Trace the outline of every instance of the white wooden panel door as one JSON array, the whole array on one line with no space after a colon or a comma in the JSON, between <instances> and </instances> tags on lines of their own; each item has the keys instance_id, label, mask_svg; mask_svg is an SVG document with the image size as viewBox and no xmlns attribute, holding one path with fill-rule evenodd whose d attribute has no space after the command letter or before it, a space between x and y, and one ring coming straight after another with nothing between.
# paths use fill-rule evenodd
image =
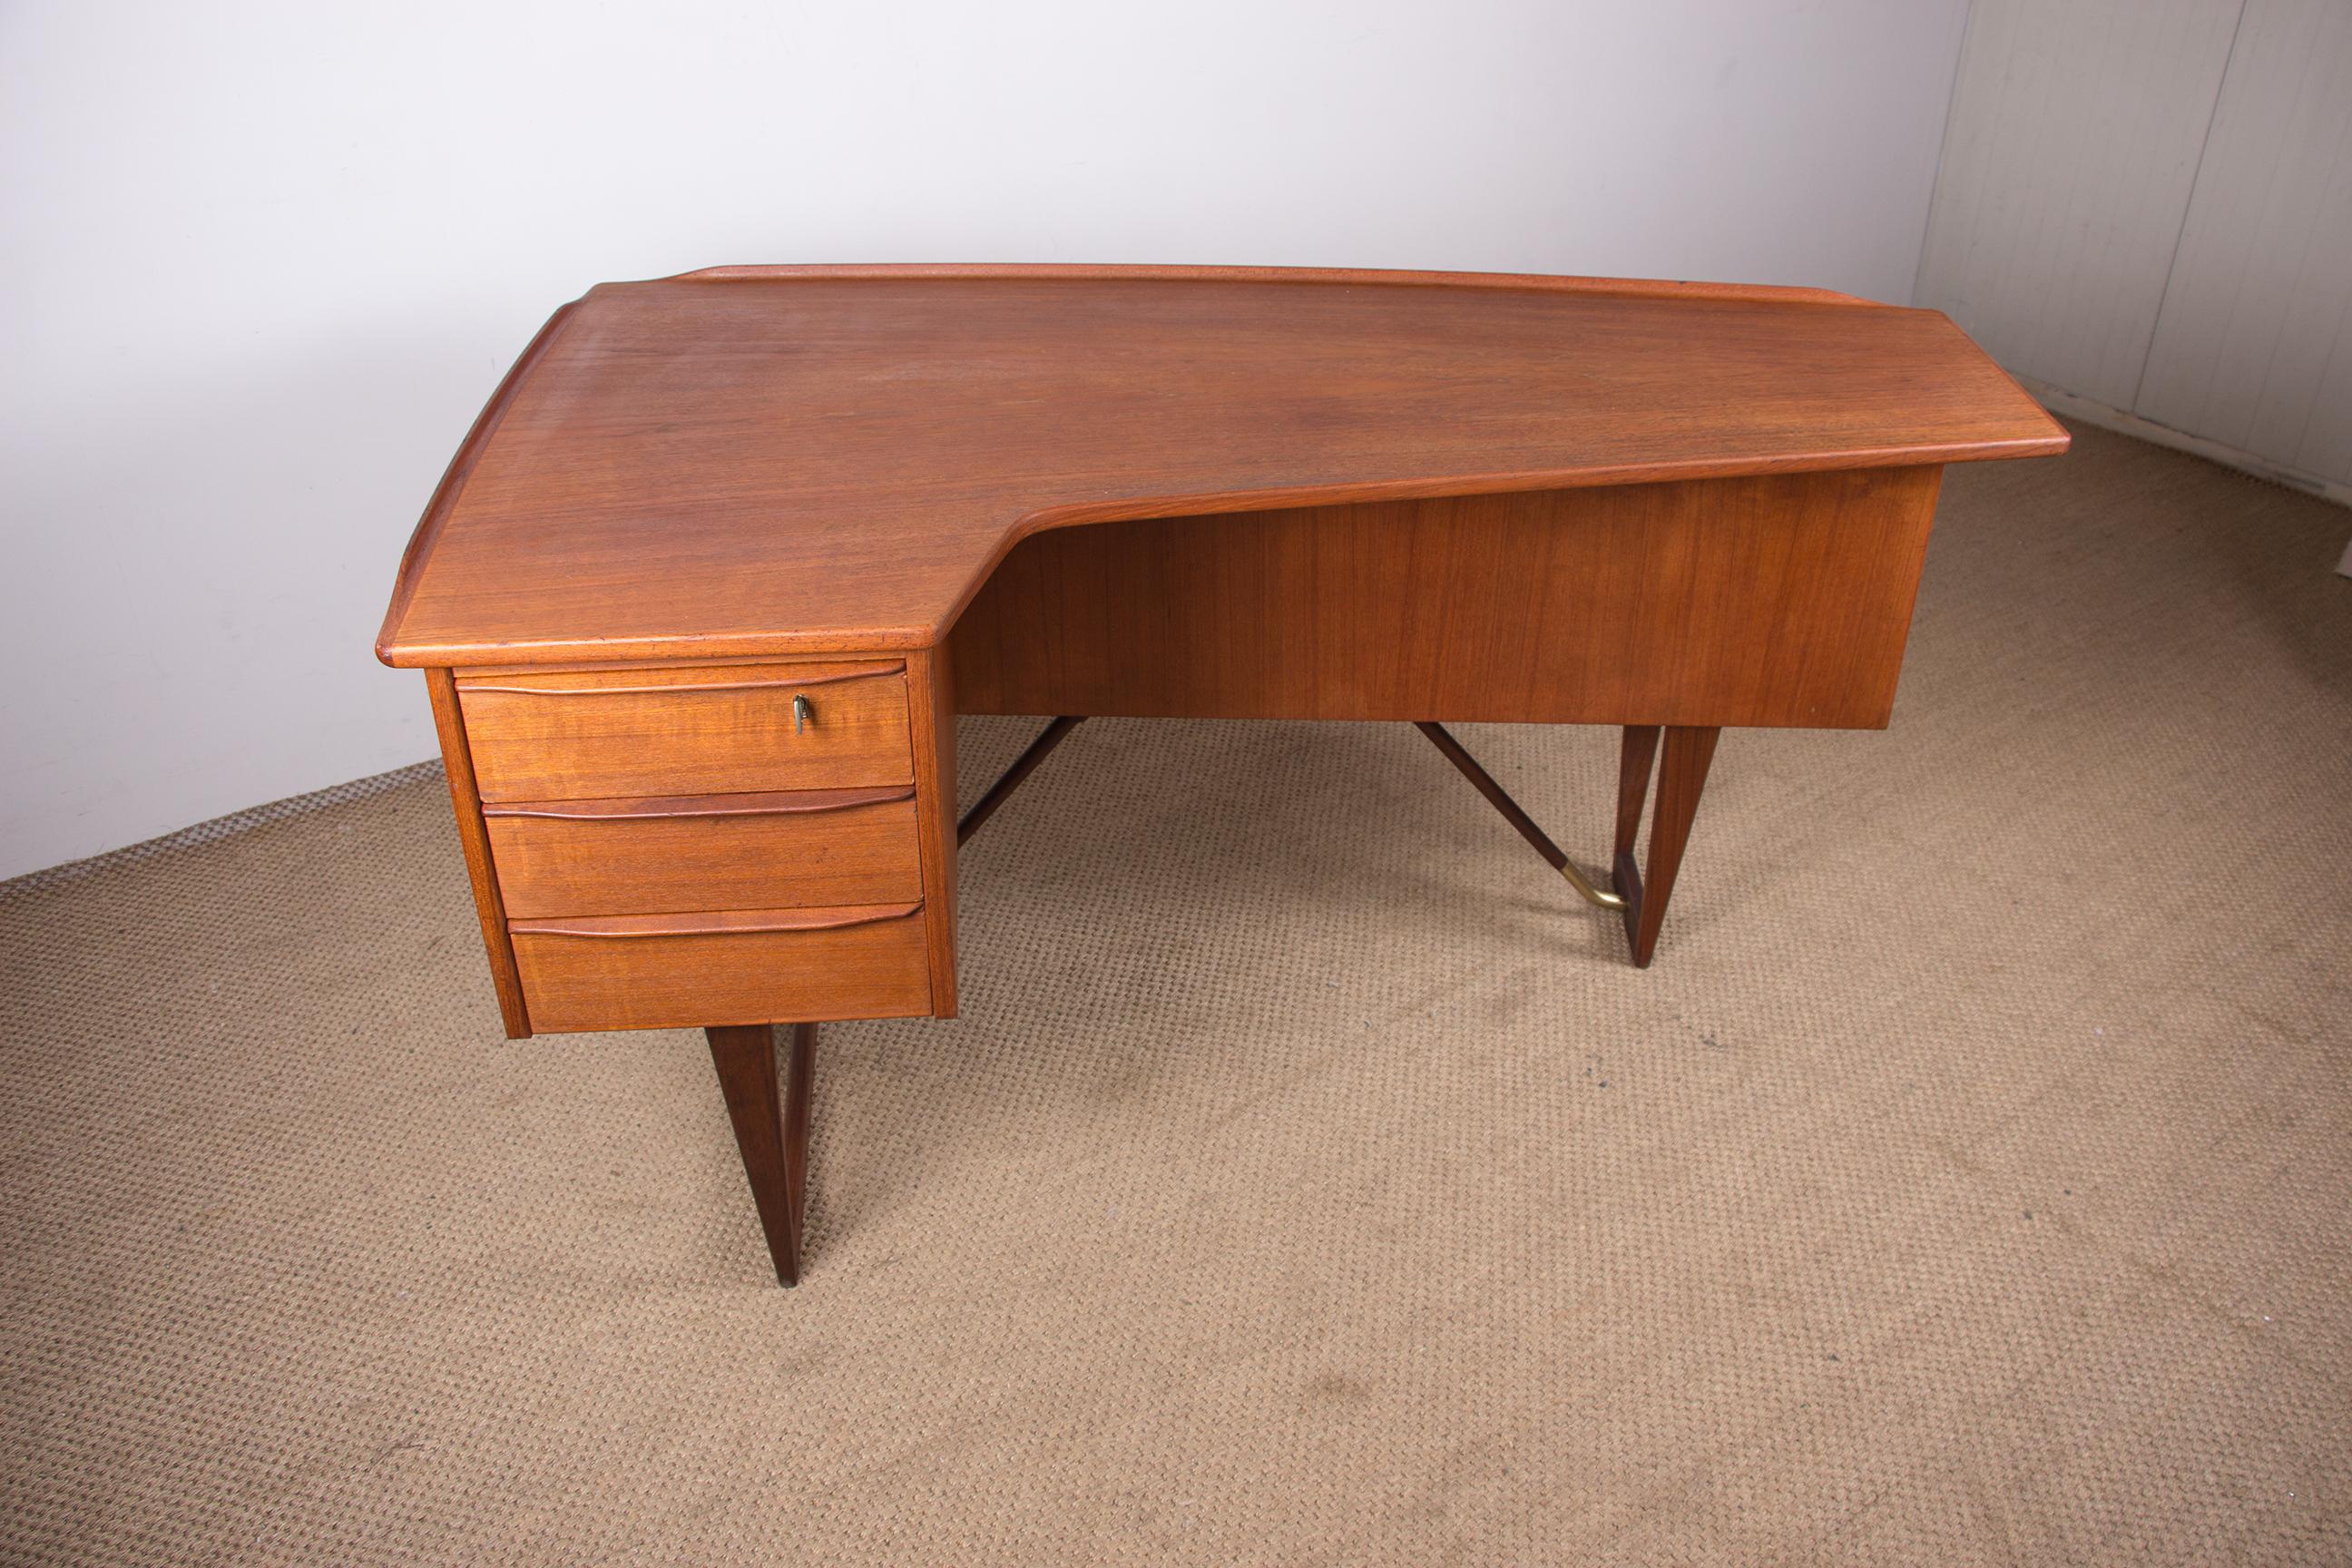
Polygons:
<instances>
[{"instance_id":1,"label":"white wooden panel door","mask_svg":"<svg viewBox=\"0 0 2352 1568\"><path fill-rule=\"evenodd\" d=\"M2247 0L2137 399L2125 405L2147 419L2246 451L2288 469L2352 484L2352 4L2345 0Z\"/></svg>"},{"instance_id":2,"label":"white wooden panel door","mask_svg":"<svg viewBox=\"0 0 2352 1568\"><path fill-rule=\"evenodd\" d=\"M2120 408L2129 408L2140 382L2173 255L2242 9L2241 0L1976 0L1969 17L1917 286L1917 302L1944 310L2011 371Z\"/></svg>"}]
</instances>

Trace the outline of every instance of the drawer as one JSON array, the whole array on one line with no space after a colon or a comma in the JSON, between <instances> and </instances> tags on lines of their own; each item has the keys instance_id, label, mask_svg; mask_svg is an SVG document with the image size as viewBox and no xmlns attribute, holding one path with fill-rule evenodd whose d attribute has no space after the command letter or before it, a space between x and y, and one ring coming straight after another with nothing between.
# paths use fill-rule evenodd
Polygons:
<instances>
[{"instance_id":1,"label":"drawer","mask_svg":"<svg viewBox=\"0 0 2352 1568\"><path fill-rule=\"evenodd\" d=\"M893 904L919 900L922 888L913 784L867 788L666 798L487 804L484 812L499 885L509 918Z\"/></svg>"},{"instance_id":2,"label":"drawer","mask_svg":"<svg viewBox=\"0 0 2352 1568\"><path fill-rule=\"evenodd\" d=\"M616 916L510 921L509 931L530 1023L536 1031L559 1031L794 1022L916 1016L930 1012L924 922L919 903L850 909L722 911L691 915Z\"/></svg>"},{"instance_id":3,"label":"drawer","mask_svg":"<svg viewBox=\"0 0 2352 1568\"><path fill-rule=\"evenodd\" d=\"M484 801L524 801L814 789L902 784L913 778L903 662L884 662L664 668L620 671L557 671L460 678L457 688L478 793Z\"/></svg>"}]
</instances>

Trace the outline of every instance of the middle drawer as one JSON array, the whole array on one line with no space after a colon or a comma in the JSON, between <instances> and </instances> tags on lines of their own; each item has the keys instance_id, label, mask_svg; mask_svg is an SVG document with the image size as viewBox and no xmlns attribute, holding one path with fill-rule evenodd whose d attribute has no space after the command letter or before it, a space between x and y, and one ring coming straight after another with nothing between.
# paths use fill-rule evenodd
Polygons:
<instances>
[{"instance_id":1,"label":"middle drawer","mask_svg":"<svg viewBox=\"0 0 2352 1568\"><path fill-rule=\"evenodd\" d=\"M488 804L483 808L500 892L509 919L879 904L918 900L922 893L914 788L909 784L865 788L643 799Z\"/></svg>"}]
</instances>

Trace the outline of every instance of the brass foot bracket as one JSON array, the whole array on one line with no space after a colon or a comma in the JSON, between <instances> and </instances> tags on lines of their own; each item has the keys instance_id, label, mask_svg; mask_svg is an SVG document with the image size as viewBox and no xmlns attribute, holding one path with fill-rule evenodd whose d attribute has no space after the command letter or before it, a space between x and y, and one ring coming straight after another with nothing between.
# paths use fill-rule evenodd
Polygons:
<instances>
[{"instance_id":1,"label":"brass foot bracket","mask_svg":"<svg viewBox=\"0 0 2352 1568\"><path fill-rule=\"evenodd\" d=\"M1441 723L1417 721L1415 725L1543 858L1586 901L1601 909L1620 911L1632 910L1634 899L1598 887L1549 837ZM1632 857L1622 857L1618 869L1619 885L1638 888L1638 878L1628 882Z\"/></svg>"}]
</instances>

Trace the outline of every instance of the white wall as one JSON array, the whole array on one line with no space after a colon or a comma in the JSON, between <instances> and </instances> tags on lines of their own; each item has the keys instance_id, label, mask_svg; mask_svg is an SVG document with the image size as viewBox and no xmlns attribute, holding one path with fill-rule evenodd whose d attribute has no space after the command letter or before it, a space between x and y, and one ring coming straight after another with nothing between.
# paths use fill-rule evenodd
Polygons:
<instances>
[{"instance_id":1,"label":"white wall","mask_svg":"<svg viewBox=\"0 0 2352 1568\"><path fill-rule=\"evenodd\" d=\"M1 406L0 877L89 854L238 808L415 761L434 752L421 680L377 667L369 650L405 536L472 415L543 316L592 283L725 262L925 259L1240 262L1580 271L1818 284L1901 300L1914 281L1965 0L1380 3L851 5L151 4L20 0L0 8Z\"/></svg>"},{"instance_id":2,"label":"white wall","mask_svg":"<svg viewBox=\"0 0 2352 1568\"><path fill-rule=\"evenodd\" d=\"M2242 0L1979 0L1970 17L1918 282L1918 298L1949 312L2007 369L2127 409L2140 379Z\"/></svg>"},{"instance_id":3,"label":"white wall","mask_svg":"<svg viewBox=\"0 0 2352 1568\"><path fill-rule=\"evenodd\" d=\"M2343 0L2248 0L2241 16L2133 411L2144 417L2248 452L2282 469L2352 488L2352 5Z\"/></svg>"},{"instance_id":4,"label":"white wall","mask_svg":"<svg viewBox=\"0 0 2352 1568\"><path fill-rule=\"evenodd\" d=\"M1917 289L1919 301L1946 310L2011 370L2063 410L2352 500L2352 5L2344 0L1976 0L1968 29Z\"/></svg>"}]
</instances>

